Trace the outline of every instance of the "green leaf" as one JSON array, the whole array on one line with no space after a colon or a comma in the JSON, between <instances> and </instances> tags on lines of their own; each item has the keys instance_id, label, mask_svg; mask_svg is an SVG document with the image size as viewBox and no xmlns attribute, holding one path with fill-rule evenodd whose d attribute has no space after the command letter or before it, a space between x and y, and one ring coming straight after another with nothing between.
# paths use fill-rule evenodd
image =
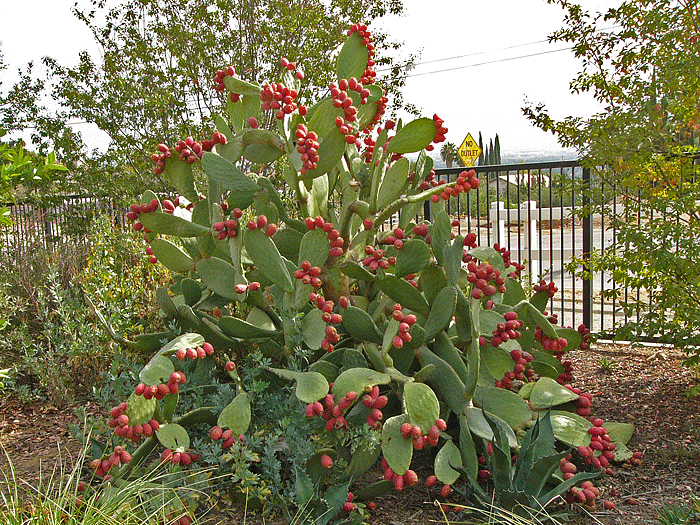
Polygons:
<instances>
[{"instance_id":1,"label":"green leaf","mask_svg":"<svg viewBox=\"0 0 700 525\"><path fill-rule=\"evenodd\" d=\"M150 244L156 258L171 271L177 273L186 273L190 271L194 268L194 261L174 244L171 242L161 238L155 238Z\"/></svg>"},{"instance_id":2,"label":"green leaf","mask_svg":"<svg viewBox=\"0 0 700 525\"><path fill-rule=\"evenodd\" d=\"M267 164L276 160L282 156L285 152L284 143L280 137L274 133L270 131L262 129L249 129L243 134L242 138L244 147L243 156L248 161L258 164Z\"/></svg>"},{"instance_id":3,"label":"green leaf","mask_svg":"<svg viewBox=\"0 0 700 525\"><path fill-rule=\"evenodd\" d=\"M617 445L626 445L630 440L634 432L635 428L633 424L608 421L604 424L608 434L613 442Z\"/></svg>"},{"instance_id":4,"label":"green leaf","mask_svg":"<svg viewBox=\"0 0 700 525\"><path fill-rule=\"evenodd\" d=\"M327 380L321 373L312 371L308 372L297 372L284 369L270 368L268 369L283 378L296 380L296 395L299 400L305 403L312 403L324 397L329 392L329 385Z\"/></svg>"},{"instance_id":5,"label":"green leaf","mask_svg":"<svg viewBox=\"0 0 700 525\"><path fill-rule=\"evenodd\" d=\"M253 195L258 191L259 187L256 183L233 164L221 156L211 152L205 152L201 158L202 169L218 184L224 189L240 195L244 195L250 198L250 202L252 202ZM239 206L243 208L246 206Z\"/></svg>"},{"instance_id":6,"label":"green leaf","mask_svg":"<svg viewBox=\"0 0 700 525\"><path fill-rule=\"evenodd\" d=\"M294 288L293 283L286 264L281 256L274 243L265 233L264 231L259 229L253 230L248 229L245 234L244 240L248 254L255 264L260 272L262 273L286 292L292 292Z\"/></svg>"},{"instance_id":7,"label":"green leaf","mask_svg":"<svg viewBox=\"0 0 700 525\"><path fill-rule=\"evenodd\" d=\"M448 440L439 451L435 458L434 465L434 471L437 478L442 484L452 485L459 479L460 473L453 469L452 467L462 468L463 465L462 458L459 448L454 444L452 440Z\"/></svg>"},{"instance_id":8,"label":"green leaf","mask_svg":"<svg viewBox=\"0 0 700 525\"><path fill-rule=\"evenodd\" d=\"M488 387L476 387L474 398L474 403L477 407L482 408L486 411L492 413L505 421L512 429L517 430L523 429L532 418L533 414L527 402L515 393L509 390L490 386Z\"/></svg>"},{"instance_id":9,"label":"green leaf","mask_svg":"<svg viewBox=\"0 0 700 525\"><path fill-rule=\"evenodd\" d=\"M300 268L303 261L308 261L312 267L323 267L329 255L330 245L326 232L319 227L304 234L300 244L298 258L298 265Z\"/></svg>"},{"instance_id":10,"label":"green leaf","mask_svg":"<svg viewBox=\"0 0 700 525\"><path fill-rule=\"evenodd\" d=\"M219 295L228 299L240 299L244 296L236 293L235 288L236 284L247 284L232 265L222 259L215 257L209 257L196 262L195 268L204 283L210 290Z\"/></svg>"},{"instance_id":11,"label":"green leaf","mask_svg":"<svg viewBox=\"0 0 700 525\"><path fill-rule=\"evenodd\" d=\"M363 393L366 387L370 388L376 385L388 384L391 379L389 375L365 368L353 368L343 372L338 376L333 384L332 391L336 399L340 399L351 391L356 391L358 395Z\"/></svg>"},{"instance_id":12,"label":"green leaf","mask_svg":"<svg viewBox=\"0 0 700 525\"><path fill-rule=\"evenodd\" d=\"M217 420L217 425L222 428L227 428L231 429L234 435L242 435L247 431L251 420L251 412L250 401L246 393L242 392L237 395L222 411Z\"/></svg>"},{"instance_id":13,"label":"green leaf","mask_svg":"<svg viewBox=\"0 0 700 525\"><path fill-rule=\"evenodd\" d=\"M503 295L502 304L514 306L520 302L526 300L526 296L520 282L512 278L507 277L505 283L506 291Z\"/></svg>"},{"instance_id":14,"label":"green leaf","mask_svg":"<svg viewBox=\"0 0 700 525\"><path fill-rule=\"evenodd\" d=\"M422 383L409 382L404 385L404 404L411 424L415 426L419 426L424 434L427 434L430 428L434 425L440 414L440 409L437 397L431 388L427 385Z\"/></svg>"},{"instance_id":15,"label":"green leaf","mask_svg":"<svg viewBox=\"0 0 700 525\"><path fill-rule=\"evenodd\" d=\"M349 36L344 44L338 57L336 71L339 79L349 79L353 77L359 80L363 75L366 69L369 56L367 47L362 43L362 37L356 32Z\"/></svg>"},{"instance_id":16,"label":"green leaf","mask_svg":"<svg viewBox=\"0 0 700 525\"><path fill-rule=\"evenodd\" d=\"M192 306L196 304L202 297L202 290L199 282L193 279L189 278L185 278L180 281L180 286L186 305Z\"/></svg>"},{"instance_id":17,"label":"green leaf","mask_svg":"<svg viewBox=\"0 0 700 525\"><path fill-rule=\"evenodd\" d=\"M190 438L185 428L178 424L172 423L168 423L168 424L160 426L158 431L156 433L158 440L165 448L170 449L174 452L184 452L188 450L190 446Z\"/></svg>"},{"instance_id":18,"label":"green leaf","mask_svg":"<svg viewBox=\"0 0 700 525\"><path fill-rule=\"evenodd\" d=\"M412 285L405 280L389 274L376 281L382 291L393 300L399 303L404 307L426 316L430 314L430 307L420 292Z\"/></svg>"},{"instance_id":19,"label":"green leaf","mask_svg":"<svg viewBox=\"0 0 700 525\"><path fill-rule=\"evenodd\" d=\"M323 466L321 461L323 455L328 455L334 462L338 456L337 450L330 448L326 448L317 451L306 459L306 471L309 475L314 485L320 486L327 476L329 471Z\"/></svg>"},{"instance_id":20,"label":"green leaf","mask_svg":"<svg viewBox=\"0 0 700 525\"><path fill-rule=\"evenodd\" d=\"M312 350L317 350L321 348L321 344L325 336L325 330L326 324L322 319L323 312L316 307L304 316L300 323L302 334L302 338L305 344Z\"/></svg>"},{"instance_id":21,"label":"green leaf","mask_svg":"<svg viewBox=\"0 0 700 525\"><path fill-rule=\"evenodd\" d=\"M452 286L448 286L439 292L434 302L434 307L432 308L424 326L425 334L425 340L430 341L440 332L446 329L453 317L457 299L457 289Z\"/></svg>"},{"instance_id":22,"label":"green leaf","mask_svg":"<svg viewBox=\"0 0 700 525\"><path fill-rule=\"evenodd\" d=\"M443 267L434 263L430 263L425 266L420 275L419 282L427 300L431 306L435 303L435 299L440 291L448 285L447 279ZM397 266L398 264L398 255L397 257Z\"/></svg>"},{"instance_id":23,"label":"green leaf","mask_svg":"<svg viewBox=\"0 0 700 525\"><path fill-rule=\"evenodd\" d=\"M169 381L171 373L174 372L174 365L170 359L162 355L157 354L146 364L139 374L139 380L147 385L157 385L161 383L166 383Z\"/></svg>"},{"instance_id":24,"label":"green leaf","mask_svg":"<svg viewBox=\"0 0 700 525\"><path fill-rule=\"evenodd\" d=\"M357 479L370 469L376 462L381 451L381 446L379 443L373 444L367 443L359 446L352 455L346 472L344 477L351 479Z\"/></svg>"},{"instance_id":25,"label":"green leaf","mask_svg":"<svg viewBox=\"0 0 700 525\"><path fill-rule=\"evenodd\" d=\"M554 406L577 400L579 396L563 386L557 383L554 379L547 377L541 377L536 383L532 390L529 397L530 406L535 410L542 410Z\"/></svg>"},{"instance_id":26,"label":"green leaf","mask_svg":"<svg viewBox=\"0 0 700 525\"><path fill-rule=\"evenodd\" d=\"M316 168L308 171L300 177L305 180L317 178L327 173L335 167L342 158L346 148L345 136L341 133L339 128L334 126L322 137L317 154L319 158Z\"/></svg>"},{"instance_id":27,"label":"green leaf","mask_svg":"<svg viewBox=\"0 0 700 525\"><path fill-rule=\"evenodd\" d=\"M466 411L465 418L470 432L478 437L487 441L493 441L493 431L484 416L484 410L474 407L469 407ZM486 412L491 419L501 421L506 429L505 434L510 448L516 448L518 445L517 437L507 423L493 413Z\"/></svg>"},{"instance_id":28,"label":"green leaf","mask_svg":"<svg viewBox=\"0 0 700 525\"><path fill-rule=\"evenodd\" d=\"M340 269L342 273L353 279L360 281L373 281L376 279L375 275L371 273L365 269L360 265L351 261L346 261Z\"/></svg>"},{"instance_id":29,"label":"green leaf","mask_svg":"<svg viewBox=\"0 0 700 525\"><path fill-rule=\"evenodd\" d=\"M443 210L442 210L436 214L431 230L431 245L433 253L437 261L440 265L444 265L444 247L450 243L452 231L451 223L449 215Z\"/></svg>"},{"instance_id":30,"label":"green leaf","mask_svg":"<svg viewBox=\"0 0 700 525\"><path fill-rule=\"evenodd\" d=\"M166 421L171 422L174 413L179 399L179 393L173 394L172 393L166 395L163 400L163 416Z\"/></svg>"},{"instance_id":31,"label":"green leaf","mask_svg":"<svg viewBox=\"0 0 700 525\"><path fill-rule=\"evenodd\" d=\"M241 339L246 339L269 338L279 335L277 331L259 327L246 321L230 316L222 316L219 320L218 325L225 334L229 336Z\"/></svg>"},{"instance_id":32,"label":"green leaf","mask_svg":"<svg viewBox=\"0 0 700 525\"><path fill-rule=\"evenodd\" d=\"M413 453L413 441L409 436L408 440L401 435L400 429L403 424L409 422L409 416L404 414L388 418L381 429L382 441L382 451L383 455L391 469L397 474L403 475L410 466Z\"/></svg>"},{"instance_id":33,"label":"green leaf","mask_svg":"<svg viewBox=\"0 0 700 525\"><path fill-rule=\"evenodd\" d=\"M223 82L227 89L232 93L242 95L256 96L259 97L262 89L256 84L245 81L235 76L228 75L224 77Z\"/></svg>"},{"instance_id":34,"label":"green leaf","mask_svg":"<svg viewBox=\"0 0 700 525\"><path fill-rule=\"evenodd\" d=\"M468 425L466 416L460 414L459 419L460 426L459 441L459 446L464 470L467 476L472 482L476 482L479 466L474 441Z\"/></svg>"},{"instance_id":35,"label":"green leaf","mask_svg":"<svg viewBox=\"0 0 700 525\"><path fill-rule=\"evenodd\" d=\"M450 286L458 286L459 279L462 266L463 248L463 236L456 236L452 244L447 244L444 249L443 257L446 277Z\"/></svg>"},{"instance_id":36,"label":"green leaf","mask_svg":"<svg viewBox=\"0 0 700 525\"><path fill-rule=\"evenodd\" d=\"M543 333L550 339L554 339L558 338L557 332L553 326L539 310L526 301L522 301L516 305L515 304L514 310L518 313L518 317L527 325L536 325L541 328Z\"/></svg>"},{"instance_id":37,"label":"green leaf","mask_svg":"<svg viewBox=\"0 0 700 525\"><path fill-rule=\"evenodd\" d=\"M180 237L195 237L210 234L210 229L194 223L177 216L157 211L153 212L139 214L139 221L147 228L153 232Z\"/></svg>"},{"instance_id":38,"label":"green leaf","mask_svg":"<svg viewBox=\"0 0 700 525\"><path fill-rule=\"evenodd\" d=\"M389 143L386 150L391 153L398 153L403 154L416 152L425 148L431 143L435 136L436 128L432 119L426 117L417 119L410 122L399 130Z\"/></svg>"},{"instance_id":39,"label":"green leaf","mask_svg":"<svg viewBox=\"0 0 700 525\"><path fill-rule=\"evenodd\" d=\"M177 337L168 343L159 351L157 355L167 356L168 355L173 356L178 350L182 349L195 348L202 345L205 341L204 337L197 333L186 333Z\"/></svg>"},{"instance_id":40,"label":"green leaf","mask_svg":"<svg viewBox=\"0 0 700 525\"><path fill-rule=\"evenodd\" d=\"M560 411L551 411L551 419L552 425L556 439L568 446L574 447L582 446L586 447L590 445L591 441L591 436L587 430L593 425L586 419L570 412Z\"/></svg>"},{"instance_id":41,"label":"green leaf","mask_svg":"<svg viewBox=\"0 0 700 525\"><path fill-rule=\"evenodd\" d=\"M395 276L402 278L410 274L415 274L421 272L430 259L430 248L422 239L413 238L404 243L403 247L399 250L396 256Z\"/></svg>"},{"instance_id":42,"label":"green leaf","mask_svg":"<svg viewBox=\"0 0 700 525\"><path fill-rule=\"evenodd\" d=\"M184 161L180 160L177 152L172 151L173 155L165 160L164 171L168 179L181 195L191 202L196 202L198 198L197 192L194 183L192 165Z\"/></svg>"},{"instance_id":43,"label":"green leaf","mask_svg":"<svg viewBox=\"0 0 700 525\"><path fill-rule=\"evenodd\" d=\"M409 169L409 161L405 158L401 158L392 165L382 179L379 189L376 206L379 211L383 209L400 196L405 185L408 179Z\"/></svg>"}]
</instances>

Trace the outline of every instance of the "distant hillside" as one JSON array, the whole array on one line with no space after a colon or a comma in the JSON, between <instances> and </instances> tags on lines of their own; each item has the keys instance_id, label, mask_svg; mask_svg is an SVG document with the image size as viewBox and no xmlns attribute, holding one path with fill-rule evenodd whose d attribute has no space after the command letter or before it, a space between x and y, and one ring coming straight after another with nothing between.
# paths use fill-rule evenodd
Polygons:
<instances>
[{"instance_id":1,"label":"distant hillside","mask_svg":"<svg viewBox=\"0 0 700 525\"><path fill-rule=\"evenodd\" d=\"M514 164L540 162L549 162L565 160L574 160L577 158L575 150L571 149L560 149L562 150L539 151L530 151L502 152L502 164ZM433 159L435 168L446 168L445 164L442 160L437 152L433 152Z\"/></svg>"}]
</instances>

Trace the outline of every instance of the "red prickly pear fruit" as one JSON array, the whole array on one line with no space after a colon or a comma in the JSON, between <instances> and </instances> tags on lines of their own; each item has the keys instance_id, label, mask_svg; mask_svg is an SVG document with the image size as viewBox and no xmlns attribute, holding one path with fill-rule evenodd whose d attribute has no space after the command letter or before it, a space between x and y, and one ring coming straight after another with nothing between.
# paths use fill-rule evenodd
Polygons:
<instances>
[{"instance_id":1,"label":"red prickly pear fruit","mask_svg":"<svg viewBox=\"0 0 700 525\"><path fill-rule=\"evenodd\" d=\"M129 462L132 458L130 453L126 451L122 451L120 455L120 457L121 463L125 464Z\"/></svg>"},{"instance_id":2,"label":"red prickly pear fruit","mask_svg":"<svg viewBox=\"0 0 700 525\"><path fill-rule=\"evenodd\" d=\"M234 371L236 368L236 364L232 361L228 361L225 366L227 371Z\"/></svg>"},{"instance_id":3,"label":"red prickly pear fruit","mask_svg":"<svg viewBox=\"0 0 700 525\"><path fill-rule=\"evenodd\" d=\"M248 286L248 290L252 291L256 291L260 289L260 283L255 281L252 281Z\"/></svg>"},{"instance_id":4,"label":"red prickly pear fruit","mask_svg":"<svg viewBox=\"0 0 700 525\"><path fill-rule=\"evenodd\" d=\"M93 470L97 470L99 468L101 464L101 460L99 459L95 459L90 462L90 466Z\"/></svg>"},{"instance_id":5,"label":"red prickly pear fruit","mask_svg":"<svg viewBox=\"0 0 700 525\"><path fill-rule=\"evenodd\" d=\"M110 416L113 418L117 418L122 414L123 410L118 406L114 407L110 410Z\"/></svg>"},{"instance_id":6,"label":"red prickly pear fruit","mask_svg":"<svg viewBox=\"0 0 700 525\"><path fill-rule=\"evenodd\" d=\"M189 359L197 359L198 356L197 353L196 349L192 348L187 348L186 350L186 354Z\"/></svg>"},{"instance_id":7,"label":"red prickly pear fruit","mask_svg":"<svg viewBox=\"0 0 700 525\"><path fill-rule=\"evenodd\" d=\"M447 426L446 422L442 419L441 420L440 418L436 420L435 424L440 431L445 431L447 427Z\"/></svg>"},{"instance_id":8,"label":"red prickly pear fruit","mask_svg":"<svg viewBox=\"0 0 700 525\"><path fill-rule=\"evenodd\" d=\"M185 349L178 349L176 353L176 358L179 360L183 360L187 357L187 353Z\"/></svg>"},{"instance_id":9,"label":"red prickly pear fruit","mask_svg":"<svg viewBox=\"0 0 700 525\"><path fill-rule=\"evenodd\" d=\"M217 426L213 426L210 430L209 434L212 439L216 441L218 441L222 436L223 432L221 428Z\"/></svg>"},{"instance_id":10,"label":"red prickly pear fruit","mask_svg":"<svg viewBox=\"0 0 700 525\"><path fill-rule=\"evenodd\" d=\"M404 483L406 487L410 487L414 485L418 482L418 477L415 471L409 469L405 473L403 477L404 479Z\"/></svg>"},{"instance_id":11,"label":"red prickly pear fruit","mask_svg":"<svg viewBox=\"0 0 700 525\"><path fill-rule=\"evenodd\" d=\"M331 457L325 454L324 453L321 457L321 464L324 468L328 469L332 468L333 464L333 461Z\"/></svg>"},{"instance_id":12,"label":"red prickly pear fruit","mask_svg":"<svg viewBox=\"0 0 700 525\"><path fill-rule=\"evenodd\" d=\"M142 425L143 435L146 437L151 437L153 434L153 429L149 423L145 423Z\"/></svg>"},{"instance_id":13,"label":"red prickly pear fruit","mask_svg":"<svg viewBox=\"0 0 700 525\"><path fill-rule=\"evenodd\" d=\"M615 508L615 504L611 501L605 501L604 504L604 508L607 510L612 510Z\"/></svg>"},{"instance_id":14,"label":"red prickly pear fruit","mask_svg":"<svg viewBox=\"0 0 700 525\"><path fill-rule=\"evenodd\" d=\"M404 477L401 475L394 473L393 478L392 476L392 481L396 490L400 491L403 490L404 486Z\"/></svg>"},{"instance_id":15,"label":"red prickly pear fruit","mask_svg":"<svg viewBox=\"0 0 700 525\"><path fill-rule=\"evenodd\" d=\"M343 504L342 509L343 511L348 512L348 513L353 511L354 509L354 504L351 502L347 502Z\"/></svg>"},{"instance_id":16,"label":"red prickly pear fruit","mask_svg":"<svg viewBox=\"0 0 700 525\"><path fill-rule=\"evenodd\" d=\"M172 460L173 454L171 449L165 449L161 454L161 461L163 462Z\"/></svg>"},{"instance_id":17,"label":"red prickly pear fruit","mask_svg":"<svg viewBox=\"0 0 700 525\"><path fill-rule=\"evenodd\" d=\"M599 418L596 418L592 420L592 424L596 427L602 427L604 423L603 419Z\"/></svg>"},{"instance_id":18,"label":"red prickly pear fruit","mask_svg":"<svg viewBox=\"0 0 700 525\"><path fill-rule=\"evenodd\" d=\"M182 465L187 466L192 462L190 454L186 452L182 452L184 453L181 453L180 462Z\"/></svg>"},{"instance_id":19,"label":"red prickly pear fruit","mask_svg":"<svg viewBox=\"0 0 700 525\"><path fill-rule=\"evenodd\" d=\"M264 229L267 225L267 217L264 215L259 215L256 220L256 225L258 229Z\"/></svg>"},{"instance_id":20,"label":"red prickly pear fruit","mask_svg":"<svg viewBox=\"0 0 700 525\"><path fill-rule=\"evenodd\" d=\"M149 425L152 429L155 432L159 430L159 426L160 426L158 421L154 419L153 419L149 421Z\"/></svg>"},{"instance_id":21,"label":"red prickly pear fruit","mask_svg":"<svg viewBox=\"0 0 700 525\"><path fill-rule=\"evenodd\" d=\"M384 478L386 481L390 481L393 479L394 475L394 474L393 470L389 467L387 466L384 470Z\"/></svg>"},{"instance_id":22,"label":"red prickly pear fruit","mask_svg":"<svg viewBox=\"0 0 700 525\"><path fill-rule=\"evenodd\" d=\"M415 425L412 427L411 433L414 438L418 438L422 435L422 431L419 426Z\"/></svg>"},{"instance_id":23,"label":"red prickly pear fruit","mask_svg":"<svg viewBox=\"0 0 700 525\"><path fill-rule=\"evenodd\" d=\"M135 388L134 393L139 396L142 395L146 388L146 385L143 383L139 383Z\"/></svg>"},{"instance_id":24,"label":"red prickly pear fruit","mask_svg":"<svg viewBox=\"0 0 700 525\"><path fill-rule=\"evenodd\" d=\"M435 485L437 481L437 479L435 475L431 475L426 478L426 485L427 487L431 487Z\"/></svg>"},{"instance_id":25,"label":"red prickly pear fruit","mask_svg":"<svg viewBox=\"0 0 700 525\"><path fill-rule=\"evenodd\" d=\"M478 471L478 479L481 480L485 480L490 479L491 475L490 471L488 470L483 469Z\"/></svg>"},{"instance_id":26,"label":"red prickly pear fruit","mask_svg":"<svg viewBox=\"0 0 700 525\"><path fill-rule=\"evenodd\" d=\"M274 224L268 224L265 232L267 236L271 237L271 236L275 235L275 234L277 230L277 226Z\"/></svg>"},{"instance_id":27,"label":"red prickly pear fruit","mask_svg":"<svg viewBox=\"0 0 700 525\"><path fill-rule=\"evenodd\" d=\"M442 486L440 493L442 495L440 496L447 497L451 492L451 486L447 484Z\"/></svg>"},{"instance_id":28,"label":"red prickly pear fruit","mask_svg":"<svg viewBox=\"0 0 700 525\"><path fill-rule=\"evenodd\" d=\"M212 345L210 343L206 342L205 341L202 345L202 347L207 355L211 355L214 353L214 349Z\"/></svg>"},{"instance_id":29,"label":"red prickly pear fruit","mask_svg":"<svg viewBox=\"0 0 700 525\"><path fill-rule=\"evenodd\" d=\"M257 119L253 117L249 117L248 119L248 123L249 127L254 128L258 128L258 123Z\"/></svg>"},{"instance_id":30,"label":"red prickly pear fruit","mask_svg":"<svg viewBox=\"0 0 700 525\"><path fill-rule=\"evenodd\" d=\"M443 513L448 514L450 511L451 510L449 505L445 504L441 504L440 507ZM432 145L431 146L432 148Z\"/></svg>"},{"instance_id":31,"label":"red prickly pear fruit","mask_svg":"<svg viewBox=\"0 0 700 525\"><path fill-rule=\"evenodd\" d=\"M363 221L363 225L365 229L366 230L370 230L372 229L374 225L374 221L373 219L368 217Z\"/></svg>"},{"instance_id":32,"label":"red prickly pear fruit","mask_svg":"<svg viewBox=\"0 0 700 525\"><path fill-rule=\"evenodd\" d=\"M404 423L400 428L401 435L406 439L410 438L411 437L412 425L409 423Z\"/></svg>"},{"instance_id":33,"label":"red prickly pear fruit","mask_svg":"<svg viewBox=\"0 0 700 525\"><path fill-rule=\"evenodd\" d=\"M123 426L121 427L128 425L129 421L129 417L124 414L123 414L118 417L118 422L119 426Z\"/></svg>"}]
</instances>

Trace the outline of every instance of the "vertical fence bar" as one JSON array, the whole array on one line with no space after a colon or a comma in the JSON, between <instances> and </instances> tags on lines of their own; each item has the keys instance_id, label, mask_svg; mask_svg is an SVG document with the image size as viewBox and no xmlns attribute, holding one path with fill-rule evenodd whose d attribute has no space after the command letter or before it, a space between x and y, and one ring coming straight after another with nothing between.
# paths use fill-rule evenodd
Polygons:
<instances>
[{"instance_id":1,"label":"vertical fence bar","mask_svg":"<svg viewBox=\"0 0 700 525\"><path fill-rule=\"evenodd\" d=\"M582 220L583 231L582 238L582 256L584 263L584 271L590 274L590 255L592 247L591 237L592 231L592 212L590 209L590 199L589 194L591 183L590 169L584 166L582 177L584 191L582 201L584 212ZM587 327L592 327L592 273L588 278L583 280L583 324Z\"/></svg>"}]
</instances>

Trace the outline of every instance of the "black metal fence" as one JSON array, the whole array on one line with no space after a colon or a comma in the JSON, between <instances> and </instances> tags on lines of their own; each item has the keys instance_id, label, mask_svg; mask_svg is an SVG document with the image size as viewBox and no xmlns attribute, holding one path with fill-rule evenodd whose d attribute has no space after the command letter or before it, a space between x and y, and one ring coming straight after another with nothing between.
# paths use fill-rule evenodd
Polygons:
<instances>
[{"instance_id":1,"label":"black metal fence","mask_svg":"<svg viewBox=\"0 0 700 525\"><path fill-rule=\"evenodd\" d=\"M584 261L595 251L602 251L614 242L616 232L610 219L611 213L618 212L619 203L614 197L612 202L591 209L591 213L582 218L573 212L573 208L592 204L576 182L590 181L591 173L577 161L567 161L441 169L436 170L436 177L443 180L452 180L465 169L474 169L482 181L477 190L448 201L447 210L455 219L459 218L458 233L475 232L480 245L492 246L496 243L511 251L511 259L525 264L525 282L535 283L542 279L554 282L559 289L559 294L550 303L549 312L557 315L561 325L576 327L582 323L603 337L612 335L616 327L629 320L613 298L606 298L606 291L620 289L612 276L598 272L587 280L577 276L572 261ZM623 293L636 293L639 297L640 290L624 290Z\"/></svg>"},{"instance_id":2,"label":"black metal fence","mask_svg":"<svg viewBox=\"0 0 700 525\"><path fill-rule=\"evenodd\" d=\"M27 200L4 204L10 211L11 225L0 228L0 248L5 252L11 251L20 254L32 247L41 246L49 252L54 252L61 245L67 242L85 242L89 234L90 225L98 215L106 214L118 221L122 220L124 209L111 198L80 195L69 195L65 196L55 196L39 200Z\"/></svg>"}]
</instances>

